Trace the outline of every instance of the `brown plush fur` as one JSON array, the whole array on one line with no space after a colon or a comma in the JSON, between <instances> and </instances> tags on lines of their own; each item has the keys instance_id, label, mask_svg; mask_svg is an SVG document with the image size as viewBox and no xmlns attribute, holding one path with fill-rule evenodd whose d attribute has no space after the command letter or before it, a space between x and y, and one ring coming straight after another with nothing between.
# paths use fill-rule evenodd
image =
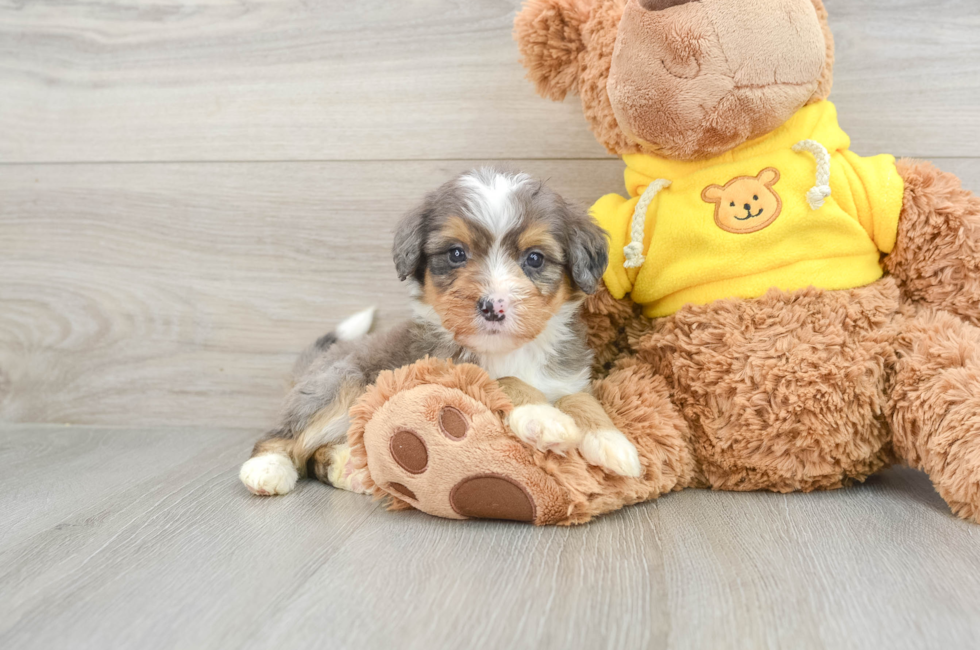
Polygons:
<instances>
[{"instance_id":1,"label":"brown plush fur","mask_svg":"<svg viewBox=\"0 0 980 650\"><path fill-rule=\"evenodd\" d=\"M368 467L370 440L365 437L372 425L381 432L402 428L407 424L434 449L444 442L442 434L408 414L409 406L392 401L408 397L412 403L431 399L434 404L454 406L473 413L471 420L478 423L481 410L500 428L484 425L478 432L466 434L474 443L463 442L454 450L450 466L429 468L418 477L397 476L399 485L407 483L418 498L414 504L396 491L383 488L392 469L373 465L365 487L377 498L390 497L390 508L396 510L418 507L430 513L455 518L439 500L451 491L452 486L467 475L491 473L517 479L535 500L538 524L569 524L585 522L594 516L698 483L685 424L669 402L666 383L641 364L626 364L605 380L597 383L595 393L607 409L612 421L635 442L647 474L637 479L614 476L586 464L577 453L565 456L528 449L498 425L512 406L501 388L476 366L433 359L427 359L394 371L384 371L352 409L349 436L353 466L358 469ZM388 422L392 417L400 423L397 427ZM640 387L650 391L639 397ZM376 443L372 448L383 449L385 445Z\"/></svg>"},{"instance_id":2,"label":"brown plush fur","mask_svg":"<svg viewBox=\"0 0 980 650\"><path fill-rule=\"evenodd\" d=\"M581 95L584 113L596 138L612 153L634 153L641 150L639 144L629 139L620 129L610 104L606 88L619 23L623 10L624 0L600 0L591 3L586 0L531 0L517 16L514 32L528 76L542 96L559 102L570 92Z\"/></svg>"},{"instance_id":3,"label":"brown plush fur","mask_svg":"<svg viewBox=\"0 0 980 650\"><path fill-rule=\"evenodd\" d=\"M651 57L652 39L645 34L660 18L631 0L530 0L516 17L514 33L528 76L542 96L561 102L569 92L579 94L592 132L610 153L621 155L643 151L689 159L707 158L778 127L802 105L826 99L831 90L834 59L834 43L822 0L811 0L824 41L816 47L825 53L822 65L812 78L789 65L783 84L772 84L772 71L762 70L757 77L743 78L754 66L738 65L729 58L743 55L769 57L775 65L785 66L806 42L796 28L772 40L770 54L743 47L735 33L726 44L719 36L718 28L739 24L739 16L755 7L761 19L799 10L806 0L780 0L787 8L772 9L772 0L705 0L672 9L668 33L676 36L677 51ZM703 89L693 93L688 75L717 60L717 74L706 72L703 77L717 91L709 102ZM620 74L633 77L612 102L608 84L615 57ZM730 89L713 86L731 74ZM665 74L661 61L675 60L674 68ZM799 100L794 87L806 92ZM622 78L612 87L624 87Z\"/></svg>"},{"instance_id":4,"label":"brown plush fur","mask_svg":"<svg viewBox=\"0 0 980 650\"><path fill-rule=\"evenodd\" d=\"M955 175L941 171L930 163L902 160L897 163L899 171L905 182L904 202L895 249L885 260L885 269L896 278L907 298L918 305L938 307L947 310L976 325L980 325L980 198L962 188L960 181Z\"/></svg>"},{"instance_id":5,"label":"brown plush fur","mask_svg":"<svg viewBox=\"0 0 980 650\"><path fill-rule=\"evenodd\" d=\"M422 385L437 385L456 389L473 399L480 402L490 411L501 418L507 415L513 408L506 395L497 383L491 380L482 369L471 364L454 365L450 362L430 358L392 371L382 371L377 380L350 410L350 427L348 431L348 440L355 469L362 469L367 466L363 438L366 425L383 405L400 392ZM379 498L386 495L377 488L373 480L368 479L365 488Z\"/></svg>"},{"instance_id":6,"label":"brown plush fur","mask_svg":"<svg viewBox=\"0 0 980 650\"><path fill-rule=\"evenodd\" d=\"M399 422L386 406L401 398L403 411L419 410L407 400L428 385L443 392L416 398L469 409L474 422L484 422L472 445L450 453L448 466L413 484L426 493L412 505L437 515L460 517L443 502L459 472L493 471L522 485L534 505L534 523L581 523L598 514L687 487L788 492L838 488L860 480L896 461L925 470L957 516L980 522L980 199L962 188L957 178L926 163L899 161L905 192L896 245L882 261L888 275L872 285L845 291L806 289L790 293L773 289L759 299L726 299L702 306L689 305L658 321L644 318L629 300L614 300L603 287L584 304L589 343L596 355L594 393L615 425L637 446L645 474L637 479L612 476L586 464L576 452L564 457L515 445L500 420L510 406L503 392L479 370L430 360L382 376L353 410L352 455L365 467L364 431L384 421L381 438ZM694 159L743 142L768 120L778 125L806 103L826 98L832 84L833 44L822 0L812 0L820 30L806 28L825 55L821 70L801 65L814 74L805 96L758 103L717 101L707 128L674 120L658 142L637 136L638 121L667 119L672 102L708 102L691 63L713 55L731 32L738 8L792 8L793 16L814 18L795 0L701 0L689 3L647 2L663 11L655 15L630 0L607 0L530 0L516 20L515 31L530 77L541 93L556 100L578 91L595 137L619 156L641 150ZM660 73L656 65L673 67L668 94L653 93L631 108L635 95L612 101L608 89L614 59L627 67L636 88ZM678 40L669 61L647 56L657 23L675 20L678 32L699 37ZM750 68L764 59L776 67L781 35L773 35L774 51L744 62ZM730 17L723 30L707 30L702 20L707 15ZM433 448L447 447L432 426ZM615 117L632 112L630 129Z\"/></svg>"},{"instance_id":7,"label":"brown plush fur","mask_svg":"<svg viewBox=\"0 0 980 650\"><path fill-rule=\"evenodd\" d=\"M587 329L589 346L594 352L593 376L597 378L605 377L612 370L616 360L636 349L634 344L646 329L640 316L641 308L628 299L616 300L601 286L595 294L587 298L583 308Z\"/></svg>"},{"instance_id":8,"label":"brown plush fur","mask_svg":"<svg viewBox=\"0 0 980 650\"><path fill-rule=\"evenodd\" d=\"M894 437L894 448L904 462L927 472L941 495L958 516L976 521L980 520L980 331L946 312L924 309L911 319L898 341L899 357L891 383L886 415Z\"/></svg>"},{"instance_id":9,"label":"brown plush fur","mask_svg":"<svg viewBox=\"0 0 980 650\"><path fill-rule=\"evenodd\" d=\"M709 484L716 489L792 491L835 488L866 476L892 462L888 429L881 415L890 368L895 364L893 344L903 318L894 282L886 281L854 290L833 292L810 289L789 294L774 289L758 300L729 299L702 306L688 306L673 316L655 321L641 341L638 359L647 363L671 385L674 402L692 430L696 457Z\"/></svg>"},{"instance_id":10,"label":"brown plush fur","mask_svg":"<svg viewBox=\"0 0 980 650\"><path fill-rule=\"evenodd\" d=\"M687 307L671 317L652 322L642 318L628 300L616 301L601 291L586 304L590 343L597 352L597 371L607 371L617 363L646 364L669 384L671 399L689 428L696 465L709 486L727 489L807 490L838 487L860 479L897 459L927 470L956 514L976 520L980 515L980 422L977 418L976 354L980 321L980 199L962 188L958 179L926 163L898 161L906 189L896 245L882 263L890 276L869 287L839 293L809 289L789 295L775 290L757 300L726 300L702 307ZM716 153L719 142L731 148L745 139L737 134L743 119L733 114L709 124L708 132L689 137L681 123L671 123L667 141L643 142L626 128L597 131L598 139L619 156L641 149L688 159ZM718 6L741 11L745 4L724 0L706 0L669 9L673 14L647 14L631 3L615 32L621 37L616 57L631 56L636 63L623 62L633 76L641 68L651 30L636 29L642 21L672 20L695 30L699 14ZM823 36L826 58L810 103L827 98L833 82L834 45L823 1L812 0ZM581 67L609 71L609 50L580 45ZM605 123L615 124L616 102L583 98L587 113L606 113ZM711 38L687 43L695 58L704 57L714 46ZM692 89L679 79L673 97ZM658 120L653 103L638 108ZM751 0L776 8L783 0ZM579 33L588 32L589 19L585 19ZM687 138L695 147L676 146Z\"/></svg>"}]
</instances>

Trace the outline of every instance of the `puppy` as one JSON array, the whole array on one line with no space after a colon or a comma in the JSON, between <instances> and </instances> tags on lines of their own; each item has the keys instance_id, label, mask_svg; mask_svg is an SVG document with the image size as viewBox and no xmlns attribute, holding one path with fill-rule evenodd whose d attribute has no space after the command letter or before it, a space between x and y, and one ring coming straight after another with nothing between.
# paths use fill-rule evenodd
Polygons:
<instances>
[{"instance_id":1,"label":"puppy","mask_svg":"<svg viewBox=\"0 0 980 650\"><path fill-rule=\"evenodd\" d=\"M431 355L479 365L498 381L515 406L507 421L512 433L531 446L563 455L576 448L589 463L625 477L642 474L638 453L589 392L592 357L579 311L586 294L594 292L607 264L607 243L603 231L583 212L570 206L559 195L528 176L485 168L462 174L426 197L422 204L403 218L396 231L393 257L399 278L411 284L415 318L387 332L366 336L373 322L373 309L357 314L317 341L296 363L294 386L286 398L279 425L255 445L251 458L242 466L240 478L254 494L267 495L288 493L301 475L313 476L340 488L363 492L362 478L349 467L348 410L382 370L397 368Z\"/></svg>"}]
</instances>

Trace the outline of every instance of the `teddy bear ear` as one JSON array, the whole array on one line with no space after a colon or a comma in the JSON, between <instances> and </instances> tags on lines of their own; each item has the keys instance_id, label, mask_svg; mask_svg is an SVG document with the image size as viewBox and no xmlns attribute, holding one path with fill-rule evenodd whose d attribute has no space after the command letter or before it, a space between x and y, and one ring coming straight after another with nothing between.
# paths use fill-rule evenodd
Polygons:
<instances>
[{"instance_id":1,"label":"teddy bear ear","mask_svg":"<svg viewBox=\"0 0 980 650\"><path fill-rule=\"evenodd\" d=\"M835 57L835 47L833 35L830 29L827 10L822 0L811 0L814 6L821 25L826 44L826 57L824 67L816 90L807 104L812 104L827 99L830 94L833 83L833 72Z\"/></svg>"},{"instance_id":2,"label":"teddy bear ear","mask_svg":"<svg viewBox=\"0 0 980 650\"><path fill-rule=\"evenodd\" d=\"M521 62L528 71L527 77L534 83L539 94L555 101L562 101L567 94L578 90L580 54L586 49L581 28L589 18L590 10L587 0L528 0L516 17L514 25L514 36L522 56Z\"/></svg>"}]
</instances>

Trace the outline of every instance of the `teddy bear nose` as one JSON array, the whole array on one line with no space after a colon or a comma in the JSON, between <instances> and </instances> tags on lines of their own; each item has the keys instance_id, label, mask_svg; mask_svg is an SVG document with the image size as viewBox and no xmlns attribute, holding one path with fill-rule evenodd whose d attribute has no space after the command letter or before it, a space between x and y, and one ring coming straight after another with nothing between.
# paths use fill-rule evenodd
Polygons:
<instances>
[{"instance_id":1,"label":"teddy bear nose","mask_svg":"<svg viewBox=\"0 0 980 650\"><path fill-rule=\"evenodd\" d=\"M749 203L745 203L743 207L747 210L751 210L751 204Z\"/></svg>"},{"instance_id":2,"label":"teddy bear nose","mask_svg":"<svg viewBox=\"0 0 980 650\"><path fill-rule=\"evenodd\" d=\"M695 0L638 0L640 5L645 9L649 11L661 11L675 6L684 5Z\"/></svg>"}]
</instances>

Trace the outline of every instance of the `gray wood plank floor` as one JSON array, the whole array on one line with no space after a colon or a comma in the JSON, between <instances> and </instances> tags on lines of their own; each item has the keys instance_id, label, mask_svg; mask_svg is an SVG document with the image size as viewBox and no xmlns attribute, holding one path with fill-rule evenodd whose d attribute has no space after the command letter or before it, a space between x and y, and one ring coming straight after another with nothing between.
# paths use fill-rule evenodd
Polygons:
<instances>
[{"instance_id":1,"label":"gray wood plank floor","mask_svg":"<svg viewBox=\"0 0 980 650\"><path fill-rule=\"evenodd\" d=\"M851 490L805 495L681 492L574 529L539 529L501 523L443 521L417 513L389 513L368 499L309 482L282 500L253 498L237 482L237 468L260 430L271 423L295 353L356 308L378 304L383 326L403 317L407 303L388 256L393 222L429 189L460 170L485 162L528 170L583 204L622 187L622 162L607 156L588 133L577 99L556 104L537 98L523 76L509 32L517 0L382 2L239 0L0 2L0 648L11 648L572 648L974 648L980 645L980 528L954 519L922 473L896 467ZM975 0L827 0L839 48L834 98L857 152L931 158L980 192L980 11Z\"/></svg>"},{"instance_id":2,"label":"gray wood plank floor","mask_svg":"<svg viewBox=\"0 0 980 650\"><path fill-rule=\"evenodd\" d=\"M368 498L307 481L286 498L254 499L238 484L237 467L254 432L238 429L134 429L10 425L0 451L5 470L0 479L0 648L216 648L220 647L431 648L970 648L980 636L980 528L954 519L923 474L895 468L853 489L829 493L780 495L687 491L624 510L583 527L538 529L518 524L444 521L417 512L389 513Z\"/></svg>"}]
</instances>

